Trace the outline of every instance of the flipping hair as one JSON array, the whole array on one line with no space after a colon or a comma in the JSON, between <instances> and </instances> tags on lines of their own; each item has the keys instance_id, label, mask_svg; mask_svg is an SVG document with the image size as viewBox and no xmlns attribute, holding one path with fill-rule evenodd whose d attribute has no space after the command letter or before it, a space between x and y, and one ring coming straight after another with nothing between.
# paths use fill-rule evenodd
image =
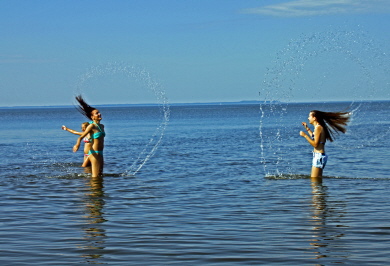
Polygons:
<instances>
[{"instance_id":1,"label":"flipping hair","mask_svg":"<svg viewBox=\"0 0 390 266\"><path fill-rule=\"evenodd\" d=\"M77 110L86 117L90 119L92 119L91 116L91 112L97 108L92 107L88 104L85 101L81 95L79 95L75 97L77 102L78 102L78 106L76 106Z\"/></svg>"},{"instance_id":2,"label":"flipping hair","mask_svg":"<svg viewBox=\"0 0 390 266\"><path fill-rule=\"evenodd\" d=\"M350 117L350 113L348 112L324 112L316 110L312 110L311 112L313 116L317 118L317 122L324 128L325 135L327 140L333 142L335 135L335 134L339 134L339 132L344 133L346 132L346 128L347 124L349 121Z\"/></svg>"}]
</instances>

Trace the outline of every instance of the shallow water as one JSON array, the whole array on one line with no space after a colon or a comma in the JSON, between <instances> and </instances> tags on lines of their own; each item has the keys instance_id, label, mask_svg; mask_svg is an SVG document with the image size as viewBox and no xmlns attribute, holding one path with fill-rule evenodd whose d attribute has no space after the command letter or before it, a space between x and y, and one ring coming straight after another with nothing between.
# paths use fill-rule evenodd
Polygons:
<instances>
[{"instance_id":1,"label":"shallow water","mask_svg":"<svg viewBox=\"0 0 390 266\"><path fill-rule=\"evenodd\" d=\"M258 105L171 106L171 121L155 154L136 175L122 175L137 157L162 120L156 107L101 108L107 132L105 154L105 177L93 180L79 167L83 154L70 152L76 137L60 129L62 124L75 129L83 122L81 116L72 108L1 109L0 150L1 157L0 190L2 197L0 259L1 265L52 265L85 264L134 265L200 264L205 265L249 265L258 264L287 265L328 265L337 263L351 265L386 265L389 259L390 208L387 202L390 180L387 148L389 144L388 134L380 138L381 142L370 141L371 133L361 130L366 120L355 120L354 125L363 133L360 144L350 144L347 150L344 144L354 138L353 133L330 144L328 150L330 157L322 184L311 183L307 176L310 171L310 147L299 136L300 122L305 121L311 106L303 105L289 106L289 123L284 129L289 135L282 135L280 142L288 147L288 157L274 142L275 158L261 157L259 126L260 112ZM389 102L371 104L362 115L374 126L388 127L387 119L377 119L377 110L381 109L381 115L389 115ZM271 136L265 137L278 122L264 121L263 141L273 140ZM261 164L264 158L267 168ZM276 169L281 175L273 175Z\"/></svg>"}]
</instances>

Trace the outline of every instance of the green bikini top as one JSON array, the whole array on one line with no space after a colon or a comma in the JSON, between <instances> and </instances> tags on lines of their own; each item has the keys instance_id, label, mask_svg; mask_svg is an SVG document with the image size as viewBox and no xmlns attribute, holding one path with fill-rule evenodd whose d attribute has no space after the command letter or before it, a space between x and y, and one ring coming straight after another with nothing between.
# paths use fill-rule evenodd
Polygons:
<instances>
[{"instance_id":1,"label":"green bikini top","mask_svg":"<svg viewBox=\"0 0 390 266\"><path fill-rule=\"evenodd\" d=\"M94 124L98 127L99 131L100 132L98 132L91 134L91 138L93 139L97 139L101 137L105 137L105 133L98 124L93 121L92 121L88 123L93 124Z\"/></svg>"}]
</instances>

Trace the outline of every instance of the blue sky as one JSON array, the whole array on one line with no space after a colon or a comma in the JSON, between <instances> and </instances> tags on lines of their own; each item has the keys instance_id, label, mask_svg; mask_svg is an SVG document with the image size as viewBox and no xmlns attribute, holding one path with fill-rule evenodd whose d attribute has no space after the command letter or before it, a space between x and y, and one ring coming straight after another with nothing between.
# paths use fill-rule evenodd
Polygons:
<instances>
[{"instance_id":1,"label":"blue sky","mask_svg":"<svg viewBox=\"0 0 390 266\"><path fill-rule=\"evenodd\" d=\"M0 12L0 88L1 92L0 106L37 105L72 105L75 92L81 83L80 78L91 68L115 63L139 66L147 70L160 85L170 102L207 102L259 100L259 94L264 88L264 80L270 77L267 73L296 53L287 49L292 42L299 43L314 34L321 36L322 32L362 32L374 48L351 51L358 61L339 59L344 56L323 53L319 58L310 58L301 74L294 77L294 84L281 84L296 92L290 96L292 101L318 100L318 96L307 97L308 89L301 91L293 86L321 88L328 85L320 100L334 100L352 97L372 99L390 99L388 67L385 59L390 52L390 0L302 0L280 1L193 0L189 1L157 0L112 0L108 1L92 0L75 1L67 0L2 0ZM95 75L81 85L81 90L93 104L154 102L154 96L146 85L127 77L122 77L107 70L104 75ZM364 80L355 81L357 76L370 76L372 87L359 86ZM369 59L368 74L358 63ZM284 88L280 88L279 95L274 95L275 99L284 97ZM370 53L375 51L381 58L374 60ZM315 44L307 50L315 51Z\"/></svg>"}]
</instances>

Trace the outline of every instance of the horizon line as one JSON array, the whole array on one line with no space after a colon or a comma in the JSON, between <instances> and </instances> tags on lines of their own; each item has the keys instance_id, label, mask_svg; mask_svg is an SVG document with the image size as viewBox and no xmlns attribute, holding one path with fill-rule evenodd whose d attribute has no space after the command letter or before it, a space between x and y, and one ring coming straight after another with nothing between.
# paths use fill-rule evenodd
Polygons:
<instances>
[{"instance_id":1,"label":"horizon line","mask_svg":"<svg viewBox=\"0 0 390 266\"><path fill-rule=\"evenodd\" d=\"M355 102L385 102L390 101L390 99L386 99L382 100L341 100L319 101L303 101L285 102L277 100L273 101L250 100L232 101L221 101L199 102L183 102L165 103L170 106L191 105L215 105L238 104L255 104L266 103L264 104L279 103L295 104L306 103L332 103ZM74 107L74 105L15 105L13 106L0 106L1 109L10 108L65 108ZM117 107L124 106L122 107L129 106L160 106L165 104L159 103L127 103L123 104L97 104L93 106L100 107Z\"/></svg>"}]
</instances>

